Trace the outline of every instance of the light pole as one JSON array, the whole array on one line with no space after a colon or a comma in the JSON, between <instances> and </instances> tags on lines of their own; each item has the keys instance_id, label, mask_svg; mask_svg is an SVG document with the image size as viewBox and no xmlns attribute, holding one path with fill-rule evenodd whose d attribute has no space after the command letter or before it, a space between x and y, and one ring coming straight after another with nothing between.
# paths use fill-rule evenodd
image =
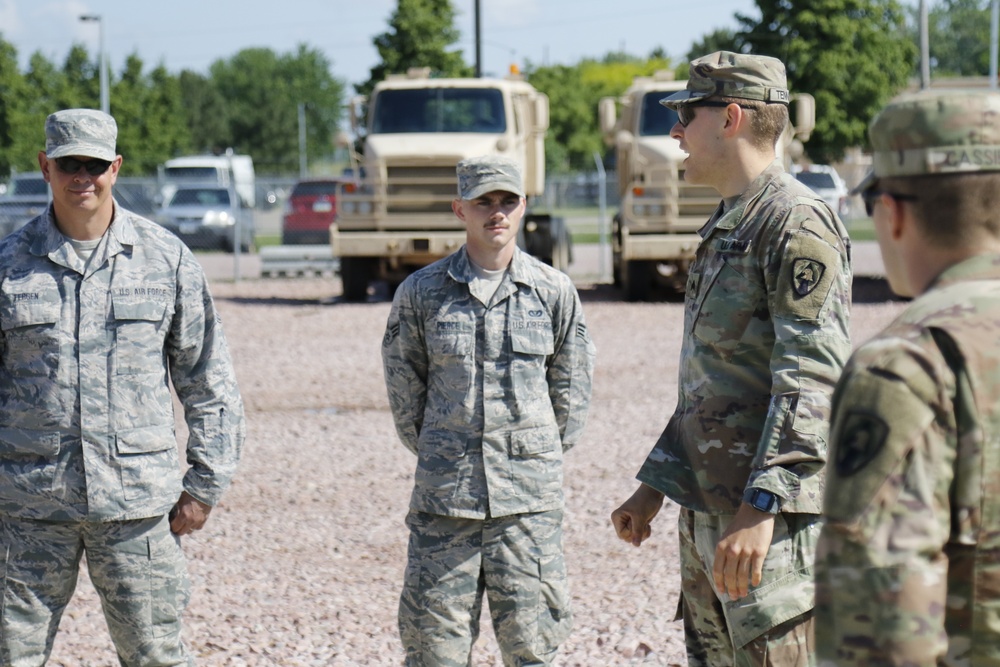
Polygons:
<instances>
[{"instance_id":1,"label":"light pole","mask_svg":"<svg viewBox=\"0 0 1000 667\"><path fill-rule=\"evenodd\" d=\"M108 77L108 68L107 57L105 48L104 29L103 21L101 15L91 14L80 15L79 19L84 22L97 22L99 30L99 70L100 92L100 101L101 111L110 115L110 97Z\"/></svg>"}]
</instances>

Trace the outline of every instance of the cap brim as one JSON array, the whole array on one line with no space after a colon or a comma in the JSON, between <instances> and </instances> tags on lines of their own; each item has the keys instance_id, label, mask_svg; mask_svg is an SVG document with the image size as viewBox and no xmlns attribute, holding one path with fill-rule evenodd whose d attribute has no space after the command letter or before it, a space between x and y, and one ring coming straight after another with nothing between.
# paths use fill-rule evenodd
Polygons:
<instances>
[{"instance_id":1,"label":"cap brim","mask_svg":"<svg viewBox=\"0 0 1000 667\"><path fill-rule=\"evenodd\" d=\"M850 195L859 195L877 184L878 179L875 175L874 170L869 171L863 180L854 188L850 190Z\"/></svg>"},{"instance_id":2,"label":"cap brim","mask_svg":"<svg viewBox=\"0 0 1000 667\"><path fill-rule=\"evenodd\" d=\"M659 103L668 108L674 109L679 106L696 102L705 99L706 95L697 91L692 91L685 89L660 100Z\"/></svg>"},{"instance_id":3,"label":"cap brim","mask_svg":"<svg viewBox=\"0 0 1000 667\"><path fill-rule=\"evenodd\" d=\"M472 200L494 191L509 192L523 198L525 193L519 189L515 189L509 182L494 182L492 183L482 183L462 194L462 199L467 200Z\"/></svg>"},{"instance_id":4,"label":"cap brim","mask_svg":"<svg viewBox=\"0 0 1000 667\"><path fill-rule=\"evenodd\" d=\"M70 156L76 156L87 157L109 161L114 161L116 155L104 148L87 143L71 143L58 146L50 151L46 151L46 156L51 159Z\"/></svg>"}]
</instances>

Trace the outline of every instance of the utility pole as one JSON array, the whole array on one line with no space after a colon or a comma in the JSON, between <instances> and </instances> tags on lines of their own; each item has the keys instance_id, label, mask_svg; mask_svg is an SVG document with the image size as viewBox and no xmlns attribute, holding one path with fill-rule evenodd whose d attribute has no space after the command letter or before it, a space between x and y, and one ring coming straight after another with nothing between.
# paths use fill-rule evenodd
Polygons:
<instances>
[{"instance_id":1,"label":"utility pole","mask_svg":"<svg viewBox=\"0 0 1000 667\"><path fill-rule=\"evenodd\" d=\"M87 14L79 16L79 20L85 22L97 22L99 30L99 71L100 93L100 103L101 111L106 114L110 114L110 96L108 76L108 67L107 56L105 47L104 24L101 16L94 14Z\"/></svg>"},{"instance_id":2,"label":"utility pole","mask_svg":"<svg viewBox=\"0 0 1000 667\"><path fill-rule=\"evenodd\" d=\"M480 0L474 0L474 20L475 42L475 77L482 77L482 63L481 40L481 25Z\"/></svg>"},{"instance_id":3,"label":"utility pole","mask_svg":"<svg viewBox=\"0 0 1000 667\"><path fill-rule=\"evenodd\" d=\"M992 0L991 5L991 38L990 61L990 82L989 87L995 90L998 86L998 41L1000 41L1000 0Z\"/></svg>"},{"instance_id":4,"label":"utility pole","mask_svg":"<svg viewBox=\"0 0 1000 667\"><path fill-rule=\"evenodd\" d=\"M930 78L928 20L928 15L927 0L920 0L919 5L919 23L920 45L921 75L921 89L924 90L930 88Z\"/></svg>"},{"instance_id":5,"label":"utility pole","mask_svg":"<svg viewBox=\"0 0 1000 667\"><path fill-rule=\"evenodd\" d=\"M298 110L299 158L299 173L301 178L305 178L308 174L306 144L306 126L305 103L298 103Z\"/></svg>"}]
</instances>

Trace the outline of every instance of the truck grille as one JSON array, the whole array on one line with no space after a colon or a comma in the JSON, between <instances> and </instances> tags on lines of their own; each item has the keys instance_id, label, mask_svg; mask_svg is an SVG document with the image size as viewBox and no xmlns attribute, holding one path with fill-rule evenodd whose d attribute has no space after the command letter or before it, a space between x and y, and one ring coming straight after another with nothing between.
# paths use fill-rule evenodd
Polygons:
<instances>
[{"instance_id":1,"label":"truck grille","mask_svg":"<svg viewBox=\"0 0 1000 667\"><path fill-rule=\"evenodd\" d=\"M438 213L452 215L451 203L456 195L457 188L454 165L425 167L403 166L391 166L387 167L386 210L388 215L407 214L429 214Z\"/></svg>"}]
</instances>

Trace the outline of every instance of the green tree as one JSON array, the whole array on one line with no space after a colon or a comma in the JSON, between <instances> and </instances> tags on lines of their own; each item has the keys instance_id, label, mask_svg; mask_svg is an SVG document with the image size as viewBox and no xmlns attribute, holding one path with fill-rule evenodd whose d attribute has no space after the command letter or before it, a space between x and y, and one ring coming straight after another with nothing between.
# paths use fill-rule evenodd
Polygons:
<instances>
[{"instance_id":1,"label":"green tree","mask_svg":"<svg viewBox=\"0 0 1000 667\"><path fill-rule=\"evenodd\" d=\"M179 76L179 85L184 115L190 136L190 144L196 152L217 153L225 149L227 141L231 134L229 121L230 107L220 93L212 80L205 76L190 70L183 70Z\"/></svg>"},{"instance_id":2,"label":"green tree","mask_svg":"<svg viewBox=\"0 0 1000 667\"><path fill-rule=\"evenodd\" d=\"M304 103L306 112L307 154L313 157L329 155L333 150L333 144L343 104L343 83L331 76L329 59L314 49L300 46L294 54L279 55L266 48L244 49L229 59L215 62L210 69L212 84L230 106L228 135L222 143L226 147L252 156L259 171L266 173L291 173L298 169L298 106Z\"/></svg>"},{"instance_id":3,"label":"green tree","mask_svg":"<svg viewBox=\"0 0 1000 667\"><path fill-rule=\"evenodd\" d=\"M169 74L162 65L147 74L143 62L136 52L127 57L121 76L111 90L112 110L118 124L117 150L124 157L122 171L125 176L155 174L158 165L177 153L190 151L190 138L183 111L179 84L176 77Z\"/></svg>"},{"instance_id":4,"label":"green tree","mask_svg":"<svg viewBox=\"0 0 1000 667\"><path fill-rule=\"evenodd\" d=\"M10 175L12 169L24 170L30 168L28 160L29 153L26 149L27 140L35 135L27 131L27 123L26 104L28 92L23 76L18 68L16 48L0 36L0 179Z\"/></svg>"},{"instance_id":5,"label":"green tree","mask_svg":"<svg viewBox=\"0 0 1000 667\"><path fill-rule=\"evenodd\" d=\"M728 29L717 29L692 44L685 57L685 62L677 65L683 68L684 77L686 78L690 61L717 51L729 51L740 52L742 45L735 31Z\"/></svg>"},{"instance_id":6,"label":"green tree","mask_svg":"<svg viewBox=\"0 0 1000 667\"><path fill-rule=\"evenodd\" d=\"M985 76L989 74L990 40L990 0L943 0L928 11L928 41L933 74L949 76ZM917 10L914 9L914 23L916 26ZM914 27L913 40L919 35Z\"/></svg>"},{"instance_id":7,"label":"green tree","mask_svg":"<svg viewBox=\"0 0 1000 667\"><path fill-rule=\"evenodd\" d=\"M405 73L410 67L429 67L434 75L448 77L465 77L474 75L473 69L465 63L459 49L451 48L461 35L454 25L455 12L450 0L398 0L397 8L390 19L388 31L375 37L373 42L377 49L381 60L375 67L371 68L369 80L355 88L360 94L369 95L377 82L384 80L388 74Z\"/></svg>"},{"instance_id":8,"label":"green tree","mask_svg":"<svg viewBox=\"0 0 1000 667\"><path fill-rule=\"evenodd\" d=\"M791 91L811 93L816 98L817 112L816 127L805 149L814 162L830 162L840 159L848 147L867 144L867 124L885 101L903 88L915 66L916 47L906 31L904 11L896 0L757 0L760 18L736 15L743 28L737 35L744 51L777 57L785 63Z\"/></svg>"},{"instance_id":9,"label":"green tree","mask_svg":"<svg viewBox=\"0 0 1000 667\"><path fill-rule=\"evenodd\" d=\"M617 96L623 93L636 76L649 76L658 70L670 68L670 61L665 58L640 59L620 53L610 53L600 61L587 59L574 66L528 67L528 81L550 98L550 125L546 140L546 156L547 170L553 173L562 173L592 169L594 165L593 153L603 154L605 149L597 122L597 109L600 98L608 96Z\"/></svg>"}]
</instances>

